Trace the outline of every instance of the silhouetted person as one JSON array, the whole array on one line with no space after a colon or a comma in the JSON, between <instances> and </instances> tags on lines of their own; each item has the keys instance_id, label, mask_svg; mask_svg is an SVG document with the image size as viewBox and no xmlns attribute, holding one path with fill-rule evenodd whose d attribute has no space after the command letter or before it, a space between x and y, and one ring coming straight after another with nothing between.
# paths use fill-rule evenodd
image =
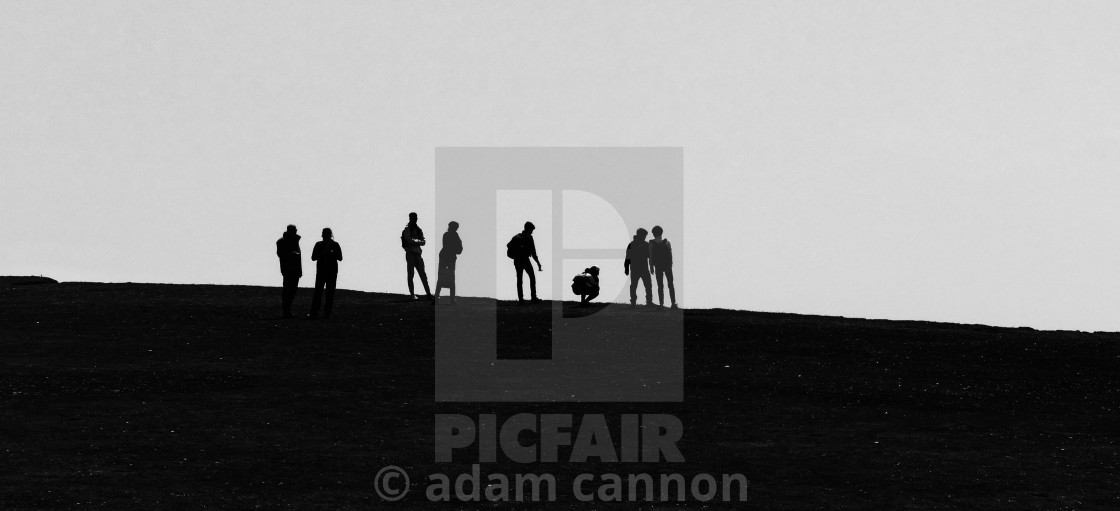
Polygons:
<instances>
[{"instance_id":1,"label":"silhouetted person","mask_svg":"<svg viewBox=\"0 0 1120 511\"><path fill-rule=\"evenodd\" d=\"M652 231L654 239L649 242L650 248L650 263L654 269L660 306L664 307L664 293L663 278L667 280L671 303L674 310L678 308L675 294L674 279L672 269L673 261L670 241L662 238L663 230L660 226L653 226Z\"/></svg>"},{"instance_id":2,"label":"silhouetted person","mask_svg":"<svg viewBox=\"0 0 1120 511\"><path fill-rule=\"evenodd\" d=\"M418 273L427 297L432 298L425 270L425 266L422 257L422 248L426 243L422 229L417 224L418 215L413 211L409 216L409 222L402 232L401 239L406 258L409 295L413 300L417 299L414 289L413 274Z\"/></svg>"},{"instance_id":3,"label":"silhouetted person","mask_svg":"<svg viewBox=\"0 0 1120 511\"><path fill-rule=\"evenodd\" d=\"M276 253L279 259L281 272L283 277L282 304L283 317L288 318L293 317L291 309L298 286L298 282L302 275L301 251L299 245L300 236L298 235L296 226L288 225L285 233L276 242Z\"/></svg>"},{"instance_id":4,"label":"silhouetted person","mask_svg":"<svg viewBox=\"0 0 1120 511\"><path fill-rule=\"evenodd\" d=\"M513 237L507 245L507 256L513 259L516 273L517 291L519 303L524 304L522 272L528 273L532 302L540 302L536 292L536 282L530 258L536 261L539 271L544 271L536 252L535 243L531 233L536 229L532 222L525 222L523 231Z\"/></svg>"},{"instance_id":5,"label":"silhouetted person","mask_svg":"<svg viewBox=\"0 0 1120 511\"><path fill-rule=\"evenodd\" d=\"M631 276L630 295L631 306L636 305L637 296L636 291L640 279L644 283L645 289L646 306L652 306L652 293L650 263L650 250L649 243L645 240L648 233L644 228L639 228L626 250L626 258L624 262L625 273Z\"/></svg>"},{"instance_id":6,"label":"silhouetted person","mask_svg":"<svg viewBox=\"0 0 1120 511\"><path fill-rule=\"evenodd\" d=\"M324 228L322 232L322 240L314 245L311 259L317 262L315 287L313 297L310 318L317 318L320 307L320 303L325 287L325 305L324 316L328 318L331 316L338 269L338 262L343 259L342 252L339 244L333 240L333 234L330 228Z\"/></svg>"},{"instance_id":7,"label":"silhouetted person","mask_svg":"<svg viewBox=\"0 0 1120 511\"><path fill-rule=\"evenodd\" d=\"M456 303L455 284L455 272L457 257L463 250L462 242L457 232L459 225L455 220L448 223L448 229L444 234L442 240L442 247L438 257L439 268L438 268L436 289L433 299L433 304L438 298L442 288L446 287L449 291L451 303Z\"/></svg>"},{"instance_id":8,"label":"silhouetted person","mask_svg":"<svg viewBox=\"0 0 1120 511\"><path fill-rule=\"evenodd\" d=\"M581 296L580 306L586 306L592 300L598 296L600 291L599 278L600 269L596 266L584 269L584 272L573 278L572 291Z\"/></svg>"}]
</instances>

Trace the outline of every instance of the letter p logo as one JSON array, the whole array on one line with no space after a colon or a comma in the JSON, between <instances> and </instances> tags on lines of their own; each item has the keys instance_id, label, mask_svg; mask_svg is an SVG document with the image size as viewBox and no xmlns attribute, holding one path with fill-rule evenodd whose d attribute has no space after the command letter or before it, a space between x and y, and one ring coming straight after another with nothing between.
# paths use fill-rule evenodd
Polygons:
<instances>
[{"instance_id":1,"label":"letter p logo","mask_svg":"<svg viewBox=\"0 0 1120 511\"><path fill-rule=\"evenodd\" d=\"M637 228L661 225L672 244L677 299L683 297L683 150L679 148L436 148L436 225L458 220L466 249L458 262L457 289L463 295L497 296L495 259L508 261L503 246L515 232L497 232L498 193L513 191L551 191L551 226L535 220L539 256L552 282L554 304L551 323L552 355L551 360L506 360L497 358L497 300L490 300L485 308L438 307L435 316L435 392L437 401L476 402L675 402L683 400L683 316L675 309L631 309L614 303L597 313L577 318L565 318L559 301L566 296L561 292L572 275L565 275L563 260L610 259L610 264L601 265L602 282L623 282L628 295L631 278L623 275L624 249ZM618 214L629 233L622 238L618 229L602 229L609 249L565 248L563 223L586 212L564 210L564 191L586 192L607 202ZM614 299L617 288L603 287L602 301ZM638 304L645 303L645 283L638 283ZM551 253L539 252L542 245L552 246ZM653 296L657 301L657 282L652 282ZM541 244L542 236L552 240ZM597 234L584 232L582 238Z\"/></svg>"}]
</instances>

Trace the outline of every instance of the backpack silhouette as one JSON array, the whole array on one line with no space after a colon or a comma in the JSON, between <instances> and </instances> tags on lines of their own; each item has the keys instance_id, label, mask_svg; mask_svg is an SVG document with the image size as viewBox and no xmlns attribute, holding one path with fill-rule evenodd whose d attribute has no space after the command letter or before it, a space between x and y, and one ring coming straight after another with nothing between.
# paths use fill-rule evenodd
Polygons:
<instances>
[{"instance_id":1,"label":"backpack silhouette","mask_svg":"<svg viewBox=\"0 0 1120 511\"><path fill-rule=\"evenodd\" d=\"M594 281L592 275L585 273L574 276L571 288L574 294L582 295L590 293L597 286Z\"/></svg>"},{"instance_id":2,"label":"backpack silhouette","mask_svg":"<svg viewBox=\"0 0 1120 511\"><path fill-rule=\"evenodd\" d=\"M524 241L520 234L513 236L507 244L507 257L511 259L516 259L530 256L524 252L526 252Z\"/></svg>"},{"instance_id":3,"label":"backpack silhouette","mask_svg":"<svg viewBox=\"0 0 1120 511\"><path fill-rule=\"evenodd\" d=\"M600 270L596 265L586 269L581 273L573 277L571 288L574 294L581 295L592 294L597 295L599 290L599 274Z\"/></svg>"}]
</instances>

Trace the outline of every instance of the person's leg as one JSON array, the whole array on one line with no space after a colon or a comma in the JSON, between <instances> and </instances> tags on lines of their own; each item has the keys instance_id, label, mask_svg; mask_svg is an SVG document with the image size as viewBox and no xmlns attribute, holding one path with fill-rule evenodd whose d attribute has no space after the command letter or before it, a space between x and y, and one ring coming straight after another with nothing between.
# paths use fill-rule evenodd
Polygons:
<instances>
[{"instance_id":1,"label":"person's leg","mask_svg":"<svg viewBox=\"0 0 1120 511\"><path fill-rule=\"evenodd\" d=\"M290 294L288 311L291 312L291 308L294 303L294 299L298 292L298 284L301 278L301 276L296 275L292 280L292 286Z\"/></svg>"},{"instance_id":2,"label":"person's leg","mask_svg":"<svg viewBox=\"0 0 1120 511\"><path fill-rule=\"evenodd\" d=\"M325 316L330 318L333 308L333 302L336 285L337 274L331 274L326 277L325 284Z\"/></svg>"},{"instance_id":3,"label":"person's leg","mask_svg":"<svg viewBox=\"0 0 1120 511\"><path fill-rule=\"evenodd\" d=\"M597 288L592 288L591 287L590 292L587 296L587 302L589 303L599 295L599 289Z\"/></svg>"},{"instance_id":4,"label":"person's leg","mask_svg":"<svg viewBox=\"0 0 1120 511\"><path fill-rule=\"evenodd\" d=\"M323 275L316 273L315 284L311 309L310 316L313 317L317 317L319 312L322 295L322 290L324 283Z\"/></svg>"},{"instance_id":5,"label":"person's leg","mask_svg":"<svg viewBox=\"0 0 1120 511\"><path fill-rule=\"evenodd\" d=\"M663 277L665 273L661 267L656 267L655 271L657 288L658 298L659 305L664 306L664 298Z\"/></svg>"},{"instance_id":6,"label":"person's leg","mask_svg":"<svg viewBox=\"0 0 1120 511\"><path fill-rule=\"evenodd\" d=\"M665 272L671 303L675 307L677 303L675 295L674 279L671 266L670 268L666 268Z\"/></svg>"},{"instance_id":7,"label":"person's leg","mask_svg":"<svg viewBox=\"0 0 1120 511\"><path fill-rule=\"evenodd\" d=\"M639 280L639 277L636 271L631 267L630 277L631 281L630 286L630 301L631 305L636 305L637 296L636 292Z\"/></svg>"},{"instance_id":8,"label":"person's leg","mask_svg":"<svg viewBox=\"0 0 1120 511\"><path fill-rule=\"evenodd\" d=\"M528 273L530 289L531 293L531 300L539 300L537 295L536 284L535 271L534 271L531 263L526 263L526 272Z\"/></svg>"},{"instance_id":9,"label":"person's leg","mask_svg":"<svg viewBox=\"0 0 1120 511\"><path fill-rule=\"evenodd\" d=\"M437 267L437 274L435 288L433 295L433 300L438 299L442 290L445 286L446 264L444 261L440 260Z\"/></svg>"},{"instance_id":10,"label":"person's leg","mask_svg":"<svg viewBox=\"0 0 1120 511\"><path fill-rule=\"evenodd\" d=\"M408 288L410 296L415 296L414 287L414 260L412 252L406 251L407 276Z\"/></svg>"},{"instance_id":11,"label":"person's leg","mask_svg":"<svg viewBox=\"0 0 1120 511\"><path fill-rule=\"evenodd\" d=\"M431 292L426 274L424 262L421 255L417 254L415 257L416 263L416 269L420 278L422 284L425 290L426 296L431 297Z\"/></svg>"},{"instance_id":12,"label":"person's leg","mask_svg":"<svg viewBox=\"0 0 1120 511\"><path fill-rule=\"evenodd\" d=\"M523 278L522 273L524 269L522 264L521 264L520 260L515 260L514 263L516 275L517 294L519 302L523 301Z\"/></svg>"},{"instance_id":13,"label":"person's leg","mask_svg":"<svg viewBox=\"0 0 1120 511\"><path fill-rule=\"evenodd\" d=\"M452 303L455 303L455 281L456 261L452 259L449 263L448 270L450 281L448 284L448 288Z\"/></svg>"},{"instance_id":14,"label":"person's leg","mask_svg":"<svg viewBox=\"0 0 1120 511\"><path fill-rule=\"evenodd\" d=\"M299 276L284 276L283 290L282 295L282 308L284 317L289 317L292 315L291 310L298 284Z\"/></svg>"},{"instance_id":15,"label":"person's leg","mask_svg":"<svg viewBox=\"0 0 1120 511\"><path fill-rule=\"evenodd\" d=\"M652 285L650 273L647 271L642 272L641 278L645 287L645 303L648 305L652 305Z\"/></svg>"}]
</instances>

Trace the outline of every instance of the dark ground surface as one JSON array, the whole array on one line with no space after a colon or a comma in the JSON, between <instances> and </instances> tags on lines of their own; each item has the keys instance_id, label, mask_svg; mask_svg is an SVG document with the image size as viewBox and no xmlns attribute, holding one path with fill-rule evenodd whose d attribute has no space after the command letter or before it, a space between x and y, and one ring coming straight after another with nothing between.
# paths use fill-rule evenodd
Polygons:
<instances>
[{"instance_id":1,"label":"dark ground surface","mask_svg":"<svg viewBox=\"0 0 1120 511\"><path fill-rule=\"evenodd\" d=\"M425 473L469 471L469 463L434 464L432 452L433 413L598 413L673 413L685 423L682 464L517 464L501 458L482 472L552 472L562 481L582 472L740 472L751 480L749 502L724 508L787 509L1120 509L1120 335L1055 332L916 322L897 322L713 310L685 312L685 402L665 404L462 404L433 402L432 309L394 295L339 291L334 319L316 321L279 319L278 288L128 284L50 284L0 287L0 509L415 509L433 507L421 498ZM392 463L413 473L413 494L398 503L382 504L373 491L373 474ZM547 319L538 309L509 307L499 317L515 326ZM561 502L535 506L542 509L600 509L608 506L573 503L561 482ZM454 503L445 508L526 508L516 503ZM611 311L621 321L642 321L650 311ZM640 503L618 508L662 509L683 507L677 503ZM301 290L295 306L307 308L310 292Z\"/></svg>"}]
</instances>

